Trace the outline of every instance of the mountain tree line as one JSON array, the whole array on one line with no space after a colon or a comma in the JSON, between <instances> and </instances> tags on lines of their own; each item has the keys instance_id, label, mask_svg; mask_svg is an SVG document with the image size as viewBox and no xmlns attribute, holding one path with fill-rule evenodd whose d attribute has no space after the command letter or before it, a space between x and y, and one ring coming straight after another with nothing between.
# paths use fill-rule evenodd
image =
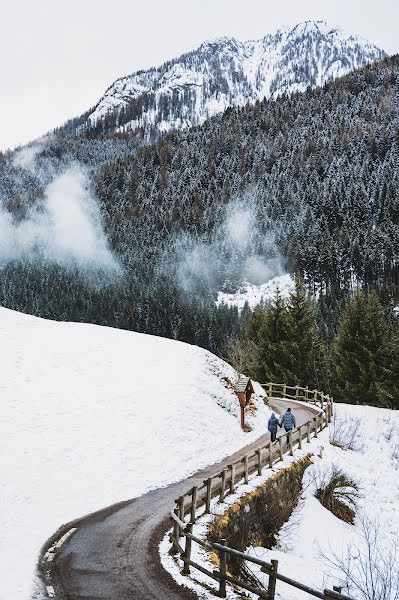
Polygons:
<instances>
[{"instance_id":1,"label":"mountain tree line","mask_svg":"<svg viewBox=\"0 0 399 600\"><path fill-rule=\"evenodd\" d=\"M396 95L399 84L399 58L393 57L352 73L319 89L265 101L239 109L231 109L190 131L168 134L150 146L129 135L54 137L37 153L34 170L25 170L8 154L0 157L0 197L3 211L17 223L23 223L32 205L43 203L44 187L70 164L77 161L86 167L91 188L98 198L103 224L113 251L122 266L123 276L111 280L104 272L81 271L31 257L11 261L1 256L0 301L3 306L49 318L90 322L161 335L201 345L223 356L226 338L243 334L249 312L214 304L218 290L236 291L242 283L248 259L264 263L281 256L282 267L292 273L302 273L306 292L313 296L318 338L329 347L337 337L342 312L347 299L358 290L376 294L381 305L388 306L399 293L399 112ZM222 233L229 207L238 201L254 215L244 252L234 246ZM202 261L213 270L200 267L188 284L181 277L181 264L190 270L200 249L211 249ZM287 378L294 367L286 362ZM290 347L291 356L298 354L298 347ZM278 355L269 358L278 364ZM278 331L278 319L273 326Z\"/></svg>"},{"instance_id":2,"label":"mountain tree line","mask_svg":"<svg viewBox=\"0 0 399 600\"><path fill-rule=\"evenodd\" d=\"M338 333L329 345L320 335L313 303L307 297L301 282L297 277L295 289L287 301L283 300L278 289L273 301L266 306L261 305L254 309L246 324L241 342L246 349L246 368L253 377L262 382L283 382L291 386L298 385L312 389L328 390L337 401L359 404L374 405L399 409L399 321L379 301L375 293L367 294L361 290L348 299L340 320Z\"/></svg>"}]
</instances>

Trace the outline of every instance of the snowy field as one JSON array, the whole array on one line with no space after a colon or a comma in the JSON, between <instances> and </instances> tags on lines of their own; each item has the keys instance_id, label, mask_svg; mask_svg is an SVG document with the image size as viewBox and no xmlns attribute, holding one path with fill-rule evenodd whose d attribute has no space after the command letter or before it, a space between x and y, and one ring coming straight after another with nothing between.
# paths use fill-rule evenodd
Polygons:
<instances>
[{"instance_id":1,"label":"snowy field","mask_svg":"<svg viewBox=\"0 0 399 600\"><path fill-rule=\"evenodd\" d=\"M363 563L361 555L367 553L368 547L365 542L362 522L371 536L377 531L377 542L373 554L374 569L389 567L392 576L399 573L399 422L399 412L369 407L336 405L337 427L349 430L345 423L353 422L356 433L354 450L343 450L329 443L329 434L327 429L303 449L317 453L323 447L323 459L316 457L313 464L305 473L302 497L298 507L280 532L278 547L272 550L255 547L248 548L246 552L269 562L272 558L279 560L279 572L320 590L344 583L346 577L328 561L339 559L350 560L351 571L360 582ZM360 497L357 501L357 516L354 525L344 523L323 507L314 495L319 483L331 470L333 466L338 466L360 485ZM200 580L210 582L200 573L193 571L196 583L180 575L173 558L167 556L168 542L165 538L161 546L163 564L181 584L193 586L200 598L214 598L199 585ZM280 600L311 600L310 595L278 582L276 597ZM241 494L246 493L257 486L275 470L261 478L254 478L248 485L241 488ZM229 497L225 505L214 504L212 512L219 514L236 500L239 494ZM202 536L206 535L206 527L211 517L206 517L199 522L194 532ZM203 550L194 545L196 554L193 560L204 563L208 558ZM390 595L386 592L372 597L381 600L398 600L399 592L396 586L396 595ZM353 586L342 590L360 600L366 598ZM258 578L266 583L268 579L255 564L250 567ZM228 587L228 598L232 599L238 596ZM291 458L285 457L284 464L289 464ZM298 451L294 458L304 454ZM278 463L275 468L282 468Z\"/></svg>"},{"instance_id":2,"label":"snowy field","mask_svg":"<svg viewBox=\"0 0 399 600\"><path fill-rule=\"evenodd\" d=\"M209 353L196 347L166 339L92 325L54 322L0 309L0 384L1 388L0 483L1 488L0 535L0 600L27 600L32 595L35 566L41 546L62 524L113 503L140 495L149 490L181 479L237 450L263 433L268 414L261 400L252 422L253 431L247 435L240 430L238 402L232 391L225 387L223 376L234 377L233 369Z\"/></svg>"},{"instance_id":3,"label":"snowy field","mask_svg":"<svg viewBox=\"0 0 399 600\"><path fill-rule=\"evenodd\" d=\"M367 551L364 539L362 521L370 532L377 528L379 539L375 552L386 560L399 535L399 412L379 408L342 405L336 405L338 424L351 421L356 424L357 432L355 450L343 450L328 443L328 434L324 431L325 458L308 469L305 474L303 499L290 520L280 533L280 550L271 551L252 548L252 553L267 560L278 558L280 570L296 580L305 580L310 585L320 589L324 586L331 587L339 582L340 574L329 562L334 555L340 559L350 558L352 573L356 574L361 565L359 554ZM331 472L332 465L337 465L348 475L359 483L361 496L358 500L358 515L354 526L343 522L322 506L313 494L324 474ZM280 583L280 598L286 600L307 600L309 595L289 588ZM359 599L359 591L353 588L345 591ZM397 564L399 560L399 550L396 556ZM392 600L387 595L385 600Z\"/></svg>"},{"instance_id":4,"label":"snowy field","mask_svg":"<svg viewBox=\"0 0 399 600\"><path fill-rule=\"evenodd\" d=\"M236 306L241 310L244 306L246 301L252 309L263 301L273 299L275 295L278 286L283 298L288 298L289 294L294 291L294 282L289 274L284 275L275 277L267 282L258 286L248 283L243 285L238 292L230 294L222 292L218 292L217 305L223 303L230 306Z\"/></svg>"}]
</instances>

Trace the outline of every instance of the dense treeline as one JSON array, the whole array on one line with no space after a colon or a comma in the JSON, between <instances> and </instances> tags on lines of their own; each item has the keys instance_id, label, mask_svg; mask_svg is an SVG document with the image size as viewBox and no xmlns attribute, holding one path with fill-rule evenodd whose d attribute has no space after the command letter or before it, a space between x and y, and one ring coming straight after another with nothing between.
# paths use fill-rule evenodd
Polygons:
<instances>
[{"instance_id":1,"label":"dense treeline","mask_svg":"<svg viewBox=\"0 0 399 600\"><path fill-rule=\"evenodd\" d=\"M210 231L220 216L220 206L231 198L249 191L262 233L273 230L278 247L290 265L305 272L308 282L329 288L333 286L350 287L355 280L366 287L398 286L399 222L399 115L397 101L399 78L398 58L354 73L321 89L259 104L240 110L230 110L221 118L211 120L202 127L183 134L171 134L156 145L140 149L134 158L104 167L97 175L96 188L109 212L110 222L118 215L117 228L110 225L111 235L121 237L126 244L144 224L144 231L155 242L182 229L196 234ZM121 222L125 228L121 236Z\"/></svg>"},{"instance_id":2,"label":"dense treeline","mask_svg":"<svg viewBox=\"0 0 399 600\"><path fill-rule=\"evenodd\" d=\"M318 329L314 307L306 295L298 277L295 290L287 301L283 300L278 290L273 301L266 306L258 306L249 318L240 341L244 352L246 369L255 379L263 381L284 382L291 386L300 385L315 389L327 390L340 402L374 405L399 409L399 323L397 318L380 303L375 293L358 292L348 300L340 320L338 333L330 345L323 340Z\"/></svg>"},{"instance_id":3,"label":"dense treeline","mask_svg":"<svg viewBox=\"0 0 399 600\"><path fill-rule=\"evenodd\" d=\"M33 170L15 163L15 155L0 157L0 196L4 210L17 222L23 222L32 204L43 202L43 188L72 161L84 164L101 208L101 217L113 251L122 265L123 275L112 279L105 273L76 270L31 257L12 261L4 258L0 281L0 301L4 306L52 318L87 321L163 335L199 344L223 355L226 338L242 333L248 314L239 315L237 310L214 305L216 291L237 289L244 279L257 278L247 264L269 266L271 259L290 272L302 272L307 291L317 294L316 316L318 332L325 342L335 338L345 301L356 289L375 290L385 306L397 296L399 287L399 111L396 94L399 87L399 60L396 56L353 73L322 88L238 109L233 109L193 130L167 135L152 145L140 145L141 140L122 134L94 139L54 137L35 155ZM251 216L244 243L229 235L226 223L234 210Z\"/></svg>"}]
</instances>

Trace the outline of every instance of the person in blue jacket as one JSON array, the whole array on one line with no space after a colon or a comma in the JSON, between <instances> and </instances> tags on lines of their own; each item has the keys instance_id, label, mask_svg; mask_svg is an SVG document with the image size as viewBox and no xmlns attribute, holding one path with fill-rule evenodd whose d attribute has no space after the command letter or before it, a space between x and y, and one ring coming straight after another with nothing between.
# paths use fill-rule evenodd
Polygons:
<instances>
[{"instance_id":1,"label":"person in blue jacket","mask_svg":"<svg viewBox=\"0 0 399 600\"><path fill-rule=\"evenodd\" d=\"M296 423L295 418L291 410L291 408L288 408L286 412L283 415L280 422L280 427L284 427L284 428L287 433L287 445L289 442L289 437L288 432L295 428L296 427Z\"/></svg>"},{"instance_id":2,"label":"person in blue jacket","mask_svg":"<svg viewBox=\"0 0 399 600\"><path fill-rule=\"evenodd\" d=\"M273 412L271 416L268 421L268 429L271 434L271 440L273 443L276 439L277 430L279 425L279 421L274 412Z\"/></svg>"}]
</instances>

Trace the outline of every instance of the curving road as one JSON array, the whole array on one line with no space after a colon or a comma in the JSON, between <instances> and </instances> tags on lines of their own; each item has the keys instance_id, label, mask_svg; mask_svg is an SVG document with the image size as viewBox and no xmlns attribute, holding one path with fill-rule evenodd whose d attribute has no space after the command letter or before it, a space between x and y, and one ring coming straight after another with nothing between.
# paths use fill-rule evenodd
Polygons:
<instances>
[{"instance_id":1,"label":"curving road","mask_svg":"<svg viewBox=\"0 0 399 600\"><path fill-rule=\"evenodd\" d=\"M220 462L182 481L150 492L140 497L121 504L112 506L83 518L72 524L78 529L58 550L51 564L51 581L57 600L174 600L196 598L195 594L187 588L179 586L163 568L160 561L158 546L170 525L168 513L174 506L174 500L195 485L201 485L204 480L247 453L252 452L269 441L269 434L265 434L256 441ZM270 407L281 414L288 406L292 406L298 425L304 424L317 410L307 405L300 405L284 400L270 400Z\"/></svg>"}]
</instances>

